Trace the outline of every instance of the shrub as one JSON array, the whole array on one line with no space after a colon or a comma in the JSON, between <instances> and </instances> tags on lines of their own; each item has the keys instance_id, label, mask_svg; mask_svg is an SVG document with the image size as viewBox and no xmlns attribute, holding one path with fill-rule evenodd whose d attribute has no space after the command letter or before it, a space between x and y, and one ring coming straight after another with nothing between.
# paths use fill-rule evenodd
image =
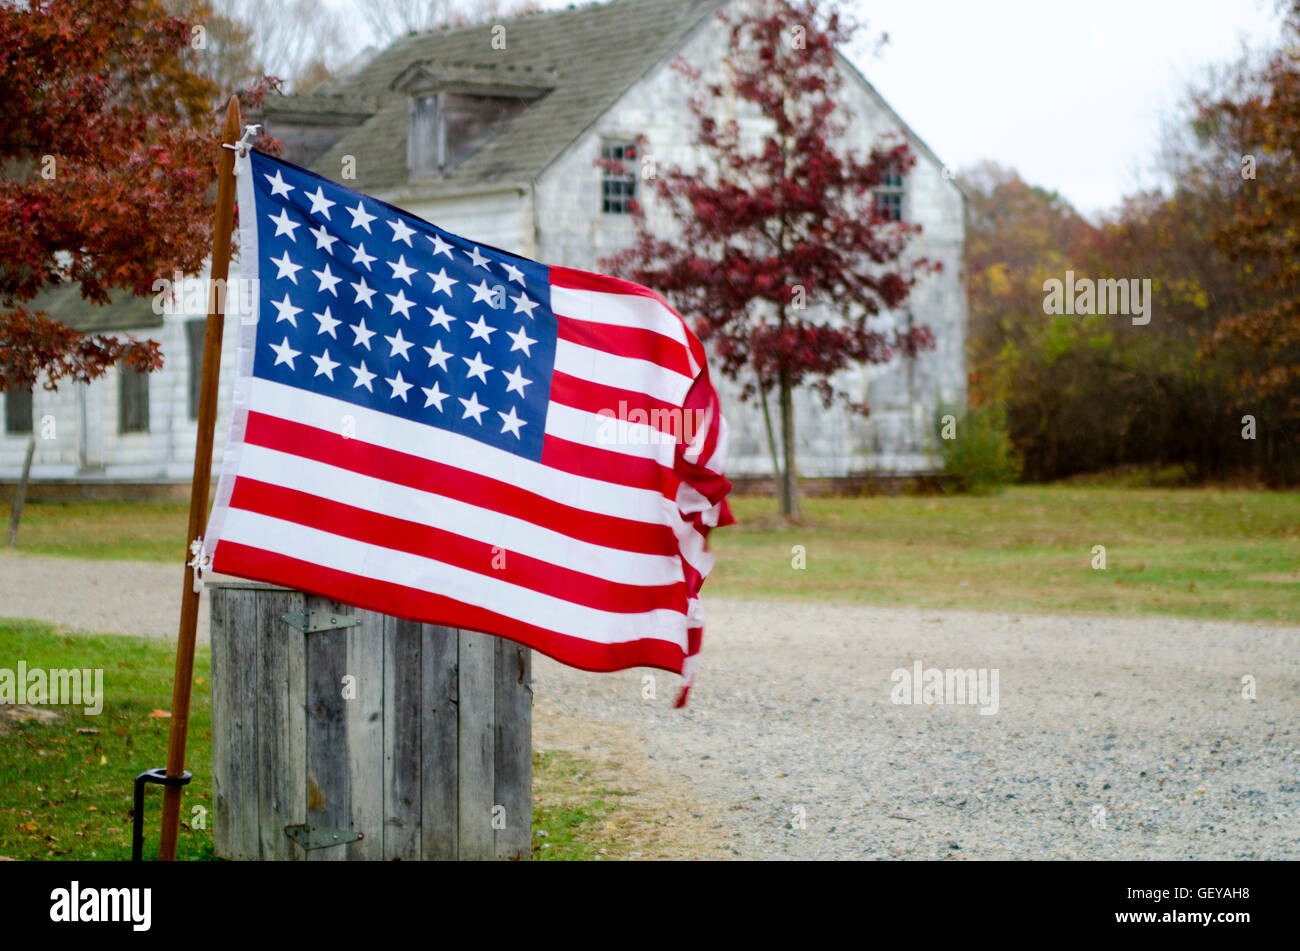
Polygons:
<instances>
[{"instance_id":1,"label":"shrub","mask_svg":"<svg viewBox=\"0 0 1300 951\"><path fill-rule=\"evenodd\" d=\"M955 438L939 440L946 474L950 479L952 490L975 495L989 495L1000 491L1019 478L1021 463L1009 437L1005 409L999 405L992 404L968 410L955 425ZM943 435L942 420L937 429Z\"/></svg>"}]
</instances>

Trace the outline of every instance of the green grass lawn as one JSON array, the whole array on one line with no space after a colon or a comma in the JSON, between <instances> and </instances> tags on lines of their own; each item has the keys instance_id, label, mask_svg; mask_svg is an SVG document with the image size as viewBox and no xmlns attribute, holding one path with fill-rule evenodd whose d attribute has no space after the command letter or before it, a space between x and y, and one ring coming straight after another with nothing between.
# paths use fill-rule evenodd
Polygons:
<instances>
[{"instance_id":1,"label":"green grass lawn","mask_svg":"<svg viewBox=\"0 0 1300 951\"><path fill-rule=\"evenodd\" d=\"M829 599L933 608L960 607L1058 612L1147 613L1243 620L1300 620L1300 494L1228 490L1060 485L1016 488L996 497L918 496L804 500L805 520L797 526L781 521L770 498L741 497L732 502L739 524L713 534L718 565L706 586L706 595ZM186 526L185 506L100 504L32 505L26 509L18 547L23 551L85 557L178 560ZM1106 546L1106 570L1092 569L1092 548ZM793 568L794 546L804 546L806 569Z\"/></svg>"},{"instance_id":2,"label":"green grass lawn","mask_svg":"<svg viewBox=\"0 0 1300 951\"><path fill-rule=\"evenodd\" d=\"M97 503L49 504L28 502L23 509L18 545L18 550L38 554L114 560L184 561L187 557L188 504L118 503ZM7 531L11 505L0 502L0 523Z\"/></svg>"},{"instance_id":3,"label":"green grass lawn","mask_svg":"<svg viewBox=\"0 0 1300 951\"><path fill-rule=\"evenodd\" d=\"M979 498L958 496L804 500L805 524L793 526L781 522L770 499L742 498L733 504L738 524L713 535L718 563L705 592L761 597L829 599L938 608L949 607L1126 614L1157 613L1203 618L1300 621L1300 494L1188 489L1128 489L1051 486L1014 488L1001 496ZM1106 570L1093 569L1093 547L1105 546ZM805 547L806 569L793 568L794 546Z\"/></svg>"},{"instance_id":4,"label":"green grass lawn","mask_svg":"<svg viewBox=\"0 0 1300 951\"><path fill-rule=\"evenodd\" d=\"M171 645L132 637L65 635L40 622L0 619L0 668L15 669L20 659L30 668L102 668L104 704L99 715L86 715L80 707L39 707L59 715L49 722L0 719L0 832L0 855L16 859L53 858L130 860L134 777L140 772L165 765L170 719L150 714L170 708L174 655ZM204 823L211 818L209 653L204 647L196 657L187 762L202 763L185 792L181 831L177 854L180 859L211 858L212 838L191 813L196 805L208 810ZM150 786L146 794L144 855L156 856L162 787Z\"/></svg>"},{"instance_id":5,"label":"green grass lawn","mask_svg":"<svg viewBox=\"0 0 1300 951\"><path fill-rule=\"evenodd\" d=\"M16 859L130 860L134 777L141 771L165 765L170 719L154 715L170 707L174 654L171 644L125 636L69 635L40 622L0 618L0 668L15 670L20 659L30 668L102 668L105 702L99 715L86 715L81 707L36 707L43 719L26 721L8 716L17 708L0 705L0 857ZM621 857L625 851L605 820L616 813L618 798L629 794L586 779L592 765L574 754L554 752L534 755L534 831L534 856L546 860ZM198 647L187 757L194 779L185 790L178 859L212 859L211 788L210 654L206 647ZM156 857L161 805L161 787L149 786L146 793L144 858ZM192 810L198 805L207 811L202 829Z\"/></svg>"}]
</instances>

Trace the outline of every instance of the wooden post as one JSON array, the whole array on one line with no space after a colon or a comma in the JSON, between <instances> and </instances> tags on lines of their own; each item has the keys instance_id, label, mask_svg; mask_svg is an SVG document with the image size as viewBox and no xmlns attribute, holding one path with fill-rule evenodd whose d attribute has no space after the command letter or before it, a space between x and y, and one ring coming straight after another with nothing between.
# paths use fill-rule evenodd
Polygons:
<instances>
[{"instance_id":1,"label":"wooden post","mask_svg":"<svg viewBox=\"0 0 1300 951\"><path fill-rule=\"evenodd\" d=\"M21 476L11 508L11 518L7 543L9 548L15 547L22 512L30 476L30 471L36 446L36 436L33 431L28 444Z\"/></svg>"},{"instance_id":2,"label":"wooden post","mask_svg":"<svg viewBox=\"0 0 1300 951\"><path fill-rule=\"evenodd\" d=\"M207 514L224 321L225 286L228 277L235 191L233 147L240 139L241 123L238 99L233 95L229 102L219 144L218 189L210 273L209 307L204 343L198 424L186 548L204 534ZM183 773L192 687L196 629L201 594L194 587L194 570L187 556L177 646L166 775L179 778ZM158 860L173 861L176 853L182 792L180 786L165 786Z\"/></svg>"},{"instance_id":3,"label":"wooden post","mask_svg":"<svg viewBox=\"0 0 1300 951\"><path fill-rule=\"evenodd\" d=\"M212 657L212 827L215 854L225 859L314 861L399 860L527 860L531 854L531 650L510 641L360 610L316 596L260 583L238 581L209 584ZM306 832L309 826L312 842L292 837Z\"/></svg>"}]
</instances>

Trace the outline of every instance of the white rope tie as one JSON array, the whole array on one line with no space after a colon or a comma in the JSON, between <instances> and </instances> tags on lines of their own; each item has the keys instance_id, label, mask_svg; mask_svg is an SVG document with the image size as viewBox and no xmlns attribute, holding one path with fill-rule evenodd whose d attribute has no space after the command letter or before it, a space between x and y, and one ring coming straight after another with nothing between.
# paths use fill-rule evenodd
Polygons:
<instances>
[{"instance_id":1,"label":"white rope tie","mask_svg":"<svg viewBox=\"0 0 1300 951\"><path fill-rule=\"evenodd\" d=\"M203 586L202 576L204 571L211 569L211 555L204 551L204 539L200 536L190 544L191 561L187 562L187 566L193 569L193 580L192 585L194 593L201 593Z\"/></svg>"}]
</instances>

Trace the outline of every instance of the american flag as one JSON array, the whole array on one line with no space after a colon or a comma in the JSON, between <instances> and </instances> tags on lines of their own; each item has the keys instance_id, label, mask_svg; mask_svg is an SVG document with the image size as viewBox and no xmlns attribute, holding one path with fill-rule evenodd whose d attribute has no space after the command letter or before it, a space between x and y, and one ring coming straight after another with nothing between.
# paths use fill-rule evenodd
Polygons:
<instances>
[{"instance_id":1,"label":"american flag","mask_svg":"<svg viewBox=\"0 0 1300 951\"><path fill-rule=\"evenodd\" d=\"M606 276L546 265L470 241L294 165L251 151L237 163L242 274L259 282L243 305L231 431L204 548L218 572L289 586L378 612L504 636L578 668L602 672L647 665L693 677L702 634L699 590L714 560L705 548L709 529L730 523L725 466L727 432L701 344L680 316L652 290Z\"/></svg>"}]
</instances>

